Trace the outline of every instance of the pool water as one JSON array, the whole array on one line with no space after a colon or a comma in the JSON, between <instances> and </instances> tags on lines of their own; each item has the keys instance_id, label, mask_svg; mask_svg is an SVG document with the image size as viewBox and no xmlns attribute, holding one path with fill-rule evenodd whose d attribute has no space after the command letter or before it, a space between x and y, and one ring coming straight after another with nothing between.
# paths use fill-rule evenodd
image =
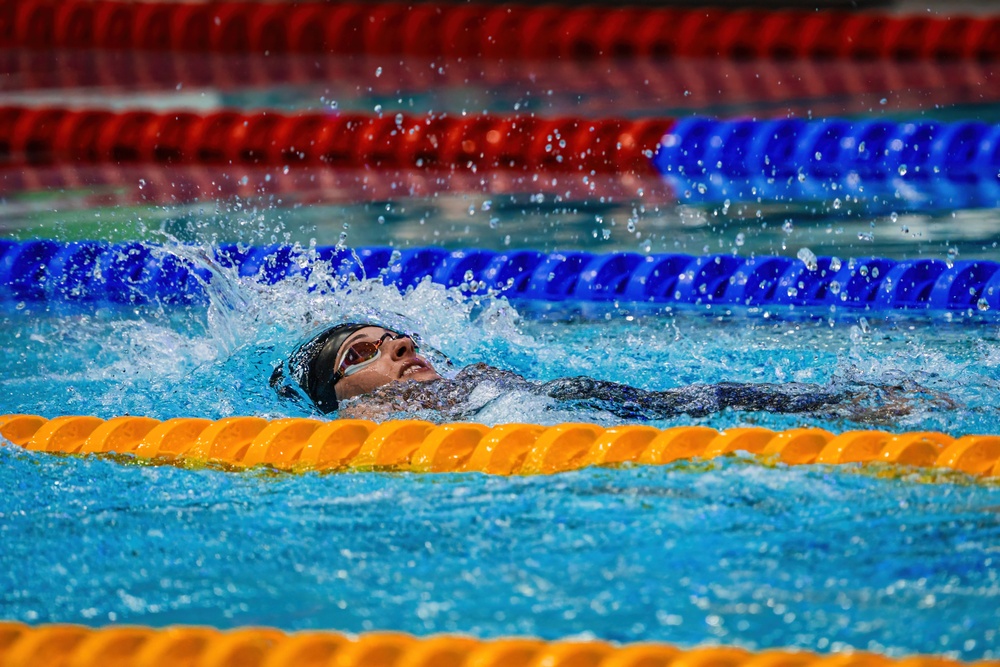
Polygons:
<instances>
[{"instance_id":1,"label":"pool water","mask_svg":"<svg viewBox=\"0 0 1000 667\"><path fill-rule=\"evenodd\" d=\"M423 635L448 631L477 636L596 637L621 642L659 640L690 646L708 641L757 648L792 646L826 652L850 647L898 655L929 652L973 660L1000 656L995 614L1000 598L1000 487L954 474L941 476L855 467L770 467L739 457L658 467L597 469L540 477L358 473L289 475L261 469L241 473L144 465L128 458L61 457L4 446L0 448L0 571L5 572L0 616L32 623L265 625L283 628L392 629ZM827 319L686 311L628 319L531 315L502 298L473 297L426 282L404 294L373 279L333 294L307 293L300 278L266 286L219 270L209 305L183 309L8 303L0 316L0 349L8 363L0 383L0 413L178 416L318 416L303 406L280 398L266 386L271 369L315 322L367 316L423 333L434 358L451 370L481 360L543 381L571 372L660 390L702 381L896 383L902 378L947 394L960 405L953 410L915 401L911 415L874 426L890 430L939 430L954 434L998 432L1000 417L992 397L1000 380L1000 332L995 325L900 316ZM482 423L592 421L608 425L625 421L604 412L569 409L543 397L495 399L474 417ZM754 424L778 429L812 425L836 432L873 425L809 417L728 411L705 418L677 417L653 425L705 424L720 428Z\"/></svg>"},{"instance_id":2,"label":"pool water","mask_svg":"<svg viewBox=\"0 0 1000 667\"><path fill-rule=\"evenodd\" d=\"M91 414L104 418L130 413L164 419L181 416L221 417L249 414L268 416L316 416L314 408L279 397L266 383L272 371L317 325L343 321L372 320L420 334L431 359L449 376L470 363L486 362L541 382L568 375L585 375L656 391L713 382L799 382L855 388L910 383L917 386L906 415L870 423L825 417L728 411L702 418L683 416L651 423L663 427L697 422L721 429L752 423L778 429L809 425L836 431L873 426L890 430L940 430L956 436L1000 431L1000 412L991 396L1000 382L1000 327L986 319L979 323L908 314L842 313L755 310L751 313L694 308L645 316L617 315L612 308L587 318L588 310L543 312L529 304L510 303L504 296L475 296L426 281L403 293L374 277L332 292L306 291L322 279L320 272L267 286L216 265L208 306L92 307L52 302L7 304L0 314L0 348L8 362L1 384L0 413ZM511 395L490 400L473 418L482 423L591 421L611 426L625 420L595 409L572 408L548 398ZM443 421L443 414L395 414ZM932 399L936 391L955 405Z\"/></svg>"},{"instance_id":3,"label":"pool water","mask_svg":"<svg viewBox=\"0 0 1000 667\"><path fill-rule=\"evenodd\" d=\"M740 459L615 470L592 469L549 477L489 477L477 475L347 474L293 476L263 472L231 473L133 465L93 458L59 457L3 447L0 451L0 531L4 593L0 605L4 617L31 622L172 624L263 625L289 629L330 628L352 632L389 628L421 635L444 632L478 636L596 637L622 642L658 640L689 646L708 641L757 648L792 646L826 652L850 647L899 655L934 652L963 659L996 658L1000 640L994 618L1000 596L1000 488L955 480L932 484L812 467L770 469Z\"/></svg>"}]
</instances>

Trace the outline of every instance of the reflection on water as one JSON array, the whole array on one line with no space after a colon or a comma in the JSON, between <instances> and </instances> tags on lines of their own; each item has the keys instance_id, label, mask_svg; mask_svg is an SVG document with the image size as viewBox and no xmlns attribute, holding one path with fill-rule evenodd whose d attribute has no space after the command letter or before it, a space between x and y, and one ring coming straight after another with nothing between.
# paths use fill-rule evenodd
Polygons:
<instances>
[{"instance_id":1,"label":"reflection on water","mask_svg":"<svg viewBox=\"0 0 1000 667\"><path fill-rule=\"evenodd\" d=\"M996 259L1000 238L999 209L942 210L922 212L884 211L875 216L863 206L846 207L830 202L739 202L697 205L677 203L666 184L656 177L627 175L593 176L493 172L484 174L423 171L377 173L330 170L240 168L229 174L205 167L51 167L18 172L0 170L0 194L7 202L0 210L0 237L31 238L179 241L201 243L241 241L248 244L293 243L327 245L468 248L658 252L694 254L781 255L795 257L805 247L818 256L960 259Z\"/></svg>"},{"instance_id":2,"label":"reflection on water","mask_svg":"<svg viewBox=\"0 0 1000 667\"><path fill-rule=\"evenodd\" d=\"M0 78L4 83L0 104L59 104L89 101L103 107L208 110L224 107L305 111L463 112L526 113L588 117L666 117L696 114L716 117L899 116L920 113L923 120L977 117L985 121L1000 118L998 75L990 64L967 60L859 60L646 58L602 59L597 61L460 59L362 55L254 55L117 51L0 51Z\"/></svg>"}]
</instances>

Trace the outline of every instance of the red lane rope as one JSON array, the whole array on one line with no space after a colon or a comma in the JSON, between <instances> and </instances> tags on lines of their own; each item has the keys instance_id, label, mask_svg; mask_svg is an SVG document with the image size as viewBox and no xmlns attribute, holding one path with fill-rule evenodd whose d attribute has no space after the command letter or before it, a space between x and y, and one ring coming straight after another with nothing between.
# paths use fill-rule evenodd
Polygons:
<instances>
[{"instance_id":1,"label":"red lane rope","mask_svg":"<svg viewBox=\"0 0 1000 667\"><path fill-rule=\"evenodd\" d=\"M684 9L630 7L419 4L396 2L347 2L282 4L251 2L131 2L107 0L0 0L0 43L27 48L88 48L277 53L291 52L499 58L575 58L666 56L750 58L962 59L994 61L1000 58L1000 17L947 17L825 11Z\"/></svg>"},{"instance_id":2,"label":"red lane rope","mask_svg":"<svg viewBox=\"0 0 1000 667\"><path fill-rule=\"evenodd\" d=\"M314 105L319 93L307 87L322 84L328 97L353 101L360 90L373 97L416 95L451 87L490 95L490 101L521 99L526 92L536 96L534 105L552 114L561 112L594 117L616 114L618 109L696 109L700 112L722 117L737 107L743 113L784 115L792 111L822 116L869 111L874 95L891 99L890 109L925 108L932 99L939 104L978 104L1000 101L1000 71L990 64L971 61L860 62L845 60L744 61L700 59L607 61L597 64L581 61L538 61L527 67L512 67L505 61L453 60L431 68L432 59L405 60L392 56L355 56L290 54L266 57L259 55L91 51L83 52L43 52L22 49L0 52L0 74L6 73L5 92L91 88L91 94L124 96L152 92L175 94L179 83L186 94L201 88L230 91L260 88L301 86ZM766 110L748 110L746 104L769 104Z\"/></svg>"},{"instance_id":3,"label":"red lane rope","mask_svg":"<svg viewBox=\"0 0 1000 667\"><path fill-rule=\"evenodd\" d=\"M675 123L669 119L619 119L539 118L531 116L451 116L446 114L418 117L404 115L320 114L291 115L221 111L204 115L186 112L159 113L147 111L70 110L62 108L0 107L0 164L48 164L61 162L286 165L305 164L349 168L372 167L379 168L476 170L536 170L588 173L653 173L651 158L661 138Z\"/></svg>"}]
</instances>

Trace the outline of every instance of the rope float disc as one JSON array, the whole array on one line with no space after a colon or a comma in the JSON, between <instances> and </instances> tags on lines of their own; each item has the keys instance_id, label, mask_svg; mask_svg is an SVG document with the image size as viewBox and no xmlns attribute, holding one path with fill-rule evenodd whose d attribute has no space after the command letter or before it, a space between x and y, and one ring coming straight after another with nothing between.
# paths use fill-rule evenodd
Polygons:
<instances>
[{"instance_id":1,"label":"rope float disc","mask_svg":"<svg viewBox=\"0 0 1000 667\"><path fill-rule=\"evenodd\" d=\"M126 416L104 420L90 416L61 416L49 420L33 415L0 415L0 437L31 451L68 454L104 453L131 454L139 458L212 463L243 469L260 464L295 472L315 470L392 470L418 472L478 472L497 475L553 474L591 466L629 463L661 465L692 458L710 459L744 450L762 459L788 465L870 463L946 469L980 477L1000 477L1000 436L972 435L955 438L940 432L891 433L880 431L850 431L837 435L823 429L805 428L778 432L758 427L733 428L722 432L701 425L658 429L647 426L604 427L585 423L564 423L548 427L532 424L505 424L492 427L467 423L436 425L422 420L400 420L381 423L347 419L324 422L300 417L268 420L256 417L232 417L216 420L176 418L161 422L147 417Z\"/></svg>"},{"instance_id":2,"label":"rope float disc","mask_svg":"<svg viewBox=\"0 0 1000 667\"><path fill-rule=\"evenodd\" d=\"M837 119L717 120L707 118L623 120L487 115L472 116L338 113L287 114L223 111L212 113L84 110L12 106L0 108L0 160L12 167L76 163L287 167L291 166L468 173L507 172L517 174L541 171L589 176L662 174L681 201L705 204L768 200L888 210L1000 207L1000 125L977 122L899 122L880 120L849 121Z\"/></svg>"},{"instance_id":3,"label":"rope float disc","mask_svg":"<svg viewBox=\"0 0 1000 667\"><path fill-rule=\"evenodd\" d=\"M592 173L654 173L651 159L663 135L673 124L673 119L621 119L541 118L530 116L473 115L343 114L312 113L292 115L275 113L222 111L213 113L131 111L115 112L42 107L0 107L0 162L15 166L86 162L96 164L127 163L295 166L299 165L347 168L478 170L549 171Z\"/></svg>"},{"instance_id":4,"label":"rope float disc","mask_svg":"<svg viewBox=\"0 0 1000 667\"><path fill-rule=\"evenodd\" d=\"M391 2L356 2L304 3L287 6L256 2L127 2L112 0L24 0L0 4L0 39L11 46L36 49L60 48L245 53L325 53L497 59L588 59L633 57L752 58L796 58L981 60L995 62L1000 56L1000 18L989 16L938 16L791 10L738 10L628 7L428 4L410 5Z\"/></svg>"},{"instance_id":5,"label":"rope float disc","mask_svg":"<svg viewBox=\"0 0 1000 667\"><path fill-rule=\"evenodd\" d=\"M400 250L384 247L355 248L319 247L311 251L287 245L239 247L225 243L214 250L214 261L235 271L241 277L272 285L290 277L309 277L321 261L328 264L330 289L348 289L353 279L378 278L405 291L425 279L473 294L486 294L490 289L514 301L569 302L623 306L701 306L791 308L802 306L871 311L959 311L978 313L1000 310L1000 263L983 260L944 261L931 259L895 260L883 258L817 258L813 264L787 257L696 256L673 254L606 253L469 250L448 251L433 247ZM0 241L0 301L150 303L185 305L204 303L214 274L205 266L196 266L183 250L139 243L111 244L100 242Z\"/></svg>"},{"instance_id":6,"label":"rope float disc","mask_svg":"<svg viewBox=\"0 0 1000 667\"><path fill-rule=\"evenodd\" d=\"M756 652L737 647L711 646L683 649L661 643L614 644L600 640L569 640L553 641L515 637L485 640L455 635L416 637L405 633L380 631L351 635L329 631L287 632L269 627L247 627L224 631L205 627L173 626L161 628L138 626L113 626L93 628L70 624L47 624L31 626L15 621L0 621L0 663L9 666L52 664L98 667L114 664L172 667L180 662L201 667L256 665L263 667L366 667L391 664L397 667L505 667L513 664L534 667L809 667L884 667L931 664L941 667L960 667L965 663L935 656L912 656L897 659L866 652L822 655L796 649L773 649ZM981 660L982 667L997 663Z\"/></svg>"}]
</instances>

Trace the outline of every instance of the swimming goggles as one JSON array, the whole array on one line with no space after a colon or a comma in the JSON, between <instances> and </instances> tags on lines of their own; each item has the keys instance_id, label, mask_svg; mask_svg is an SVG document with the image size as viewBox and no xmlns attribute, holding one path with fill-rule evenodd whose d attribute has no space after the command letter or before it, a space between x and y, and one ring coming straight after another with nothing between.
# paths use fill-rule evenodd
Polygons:
<instances>
[{"instance_id":1,"label":"swimming goggles","mask_svg":"<svg viewBox=\"0 0 1000 667\"><path fill-rule=\"evenodd\" d=\"M347 350L334 377L338 380L357 372L376 361L381 355L380 348L386 340L394 341L403 338L408 338L414 342L414 352L416 353L419 349L412 336L404 333L387 332L376 341L358 341L351 345Z\"/></svg>"}]
</instances>

